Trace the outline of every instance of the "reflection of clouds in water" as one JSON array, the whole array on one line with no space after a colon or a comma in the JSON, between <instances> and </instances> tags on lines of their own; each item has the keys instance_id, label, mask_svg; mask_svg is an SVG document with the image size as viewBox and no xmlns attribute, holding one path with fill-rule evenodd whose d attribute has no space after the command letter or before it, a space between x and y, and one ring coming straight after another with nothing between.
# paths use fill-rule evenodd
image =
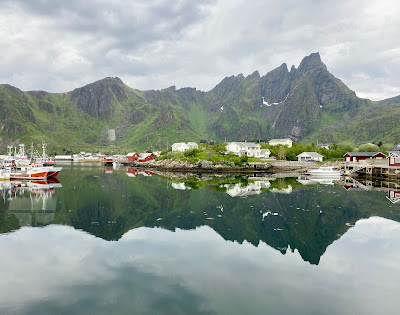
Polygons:
<instances>
[{"instance_id":1,"label":"reflection of clouds in water","mask_svg":"<svg viewBox=\"0 0 400 315\"><path fill-rule=\"evenodd\" d=\"M380 307L390 314L397 300L400 267L392 262L400 260L400 230L398 222L373 218L361 221L344 236L329 247L322 258L319 267L303 262L297 251L284 255L262 243L257 248L248 243L228 242L207 226L188 231L178 230L172 232L158 228L141 228L129 231L117 242L108 242L68 227L50 226L42 229L24 228L12 234L0 236L0 248L2 255L0 262L0 311L19 304L15 312L36 314L89 313L103 314L118 313L208 313L209 308L228 313L286 313L307 314L325 309L333 314L376 313ZM386 297L384 302L374 297ZM360 248L360 238L363 244Z\"/></svg>"},{"instance_id":2,"label":"reflection of clouds in water","mask_svg":"<svg viewBox=\"0 0 400 315\"><path fill-rule=\"evenodd\" d=\"M82 284L78 283L70 287L66 290L56 299L51 299L43 301L38 301L31 304L23 305L27 308L22 311L31 314L113 314L215 314L215 312L208 310L208 304L205 298L190 291L181 284L179 278L171 276L160 276L141 272L134 268L126 266L114 271L113 278L105 281Z\"/></svg>"}]
</instances>

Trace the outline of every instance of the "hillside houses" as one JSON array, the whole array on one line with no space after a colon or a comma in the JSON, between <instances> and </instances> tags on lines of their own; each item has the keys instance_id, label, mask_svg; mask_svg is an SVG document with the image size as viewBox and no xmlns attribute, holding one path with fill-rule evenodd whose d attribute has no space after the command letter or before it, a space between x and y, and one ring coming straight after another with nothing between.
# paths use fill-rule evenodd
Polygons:
<instances>
[{"instance_id":1,"label":"hillside houses","mask_svg":"<svg viewBox=\"0 0 400 315\"><path fill-rule=\"evenodd\" d=\"M289 147L287 148L291 148L293 143L293 141L291 139L287 138L283 139L273 139L269 140L268 144L272 146L279 145L283 145Z\"/></svg>"},{"instance_id":2,"label":"hillside houses","mask_svg":"<svg viewBox=\"0 0 400 315\"><path fill-rule=\"evenodd\" d=\"M172 152L178 152L176 151L183 152L189 149L198 148L198 144L194 142L190 142L186 143L183 142L179 143L174 143L172 146Z\"/></svg>"},{"instance_id":3,"label":"hillside houses","mask_svg":"<svg viewBox=\"0 0 400 315\"><path fill-rule=\"evenodd\" d=\"M239 156L246 155L250 157L263 158L268 158L270 155L270 150L266 149L261 149L261 145L259 144L254 143L250 142L229 142L226 147L227 152L230 153L234 154Z\"/></svg>"}]
</instances>

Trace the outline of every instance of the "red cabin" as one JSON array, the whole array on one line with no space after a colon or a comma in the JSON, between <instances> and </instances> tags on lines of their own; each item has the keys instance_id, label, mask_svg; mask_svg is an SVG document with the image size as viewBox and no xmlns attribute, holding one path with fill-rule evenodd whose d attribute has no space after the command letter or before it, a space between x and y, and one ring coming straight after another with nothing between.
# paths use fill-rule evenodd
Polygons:
<instances>
[{"instance_id":1,"label":"red cabin","mask_svg":"<svg viewBox=\"0 0 400 315\"><path fill-rule=\"evenodd\" d=\"M359 162L363 160L372 159L384 159L388 157L384 154L380 152L347 152L343 157L346 162Z\"/></svg>"},{"instance_id":2,"label":"red cabin","mask_svg":"<svg viewBox=\"0 0 400 315\"><path fill-rule=\"evenodd\" d=\"M389 160L389 166L391 166L400 167L400 151L391 151L388 158Z\"/></svg>"},{"instance_id":3,"label":"red cabin","mask_svg":"<svg viewBox=\"0 0 400 315\"><path fill-rule=\"evenodd\" d=\"M137 162L141 162L141 163L149 161L154 159L154 154L152 153L141 153L138 158L137 161Z\"/></svg>"},{"instance_id":4,"label":"red cabin","mask_svg":"<svg viewBox=\"0 0 400 315\"><path fill-rule=\"evenodd\" d=\"M131 153L128 153L126 156L127 160L131 162L133 162L137 160L139 158L139 154L135 152Z\"/></svg>"}]
</instances>

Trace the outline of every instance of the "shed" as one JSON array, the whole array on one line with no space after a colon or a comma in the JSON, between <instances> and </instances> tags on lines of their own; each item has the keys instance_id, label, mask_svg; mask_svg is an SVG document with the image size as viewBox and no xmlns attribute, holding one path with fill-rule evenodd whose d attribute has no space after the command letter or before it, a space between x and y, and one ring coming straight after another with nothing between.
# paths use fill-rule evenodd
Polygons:
<instances>
[{"instance_id":1,"label":"shed","mask_svg":"<svg viewBox=\"0 0 400 315\"><path fill-rule=\"evenodd\" d=\"M316 152L304 152L298 155L297 154L298 160L299 161L323 161L323 156L320 154Z\"/></svg>"},{"instance_id":2,"label":"shed","mask_svg":"<svg viewBox=\"0 0 400 315\"><path fill-rule=\"evenodd\" d=\"M144 163L142 162L147 162L154 159L154 154L152 153L140 153L138 158L137 161L137 162Z\"/></svg>"},{"instance_id":3,"label":"shed","mask_svg":"<svg viewBox=\"0 0 400 315\"><path fill-rule=\"evenodd\" d=\"M133 162L137 160L139 156L139 154L135 152L130 152L132 153L128 153L126 156L127 160L131 162Z\"/></svg>"}]
</instances>

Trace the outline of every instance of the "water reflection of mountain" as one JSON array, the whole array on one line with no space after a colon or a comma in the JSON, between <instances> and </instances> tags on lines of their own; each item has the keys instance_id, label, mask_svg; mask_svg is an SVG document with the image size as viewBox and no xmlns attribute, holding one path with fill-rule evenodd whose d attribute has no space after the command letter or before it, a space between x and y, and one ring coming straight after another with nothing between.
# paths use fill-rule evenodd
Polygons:
<instances>
[{"instance_id":1,"label":"water reflection of mountain","mask_svg":"<svg viewBox=\"0 0 400 315\"><path fill-rule=\"evenodd\" d=\"M62 176L63 188L56 191L55 216L51 223L67 224L107 240L118 240L123 234L132 229L143 226L150 227L159 226L168 230L183 229L192 229L204 225L210 226L225 239L241 243L246 241L256 246L262 241L285 254L290 246L291 250L297 249L304 260L316 265L328 246L346 232L358 219L377 216L400 221L400 210L385 199L386 193L375 191L356 192L346 191L343 187L316 185L303 186L295 178L279 179L252 179L233 176L227 179L212 178L207 182L192 179L173 182L178 188L171 186L172 182L156 176L149 177L141 176L134 178L126 176L124 170L108 174L101 170L91 169L80 172L65 172ZM243 197L233 197L227 193L231 189L242 194L244 189L250 192ZM10 216L10 204L0 206L3 218ZM2 231L6 232L4 224ZM276 192L288 192L284 194Z\"/></svg>"}]
</instances>

